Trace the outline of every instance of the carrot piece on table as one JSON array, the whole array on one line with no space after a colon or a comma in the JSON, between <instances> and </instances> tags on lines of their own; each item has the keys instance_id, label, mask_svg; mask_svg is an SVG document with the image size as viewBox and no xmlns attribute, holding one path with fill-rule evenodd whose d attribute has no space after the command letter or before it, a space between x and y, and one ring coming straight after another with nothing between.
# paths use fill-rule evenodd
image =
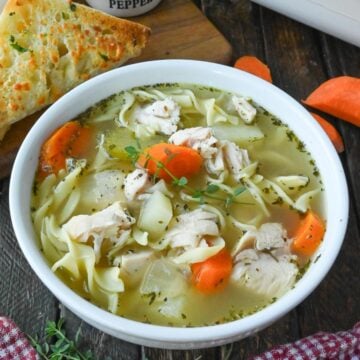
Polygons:
<instances>
[{"instance_id":1,"label":"carrot piece on table","mask_svg":"<svg viewBox=\"0 0 360 360\"><path fill-rule=\"evenodd\" d=\"M187 178L196 174L200 171L203 161L198 152L188 147L164 143L160 143L154 145L147 149L140 156L138 160L139 165L147 169L149 173L167 181L173 180L170 174L177 178L185 177Z\"/></svg>"},{"instance_id":2,"label":"carrot piece on table","mask_svg":"<svg viewBox=\"0 0 360 360\"><path fill-rule=\"evenodd\" d=\"M238 58L234 65L235 68L248 72L265 80L271 83L272 83L272 79L269 67L257 58L253 56L243 56L239 58Z\"/></svg>"},{"instance_id":3,"label":"carrot piece on table","mask_svg":"<svg viewBox=\"0 0 360 360\"><path fill-rule=\"evenodd\" d=\"M299 255L307 257L311 256L316 250L320 244L323 238L325 231L325 225L318 215L313 212L310 209L300 223L300 225L295 234L294 239L292 244L292 248L293 252Z\"/></svg>"},{"instance_id":4,"label":"carrot piece on table","mask_svg":"<svg viewBox=\"0 0 360 360\"><path fill-rule=\"evenodd\" d=\"M232 271L232 259L230 254L228 250L224 248L218 253L202 262L191 264L192 276L192 280L195 286L200 292L207 293L212 293L222 289L225 285Z\"/></svg>"},{"instance_id":5,"label":"carrot piece on table","mask_svg":"<svg viewBox=\"0 0 360 360\"><path fill-rule=\"evenodd\" d=\"M341 76L329 80L325 82L312 92L303 103L309 106L327 113L360 127L360 78L356 78L347 76Z\"/></svg>"},{"instance_id":6,"label":"carrot piece on table","mask_svg":"<svg viewBox=\"0 0 360 360\"><path fill-rule=\"evenodd\" d=\"M329 122L320 116L314 113L310 113L320 125L327 134L330 139L332 142L337 152L340 153L344 151L344 145L343 140L340 134L334 126Z\"/></svg>"},{"instance_id":7,"label":"carrot piece on table","mask_svg":"<svg viewBox=\"0 0 360 360\"><path fill-rule=\"evenodd\" d=\"M76 158L84 155L88 149L90 144L92 133L90 128L84 127L77 121L70 121L65 124L54 132L46 141L41 148L38 177L43 178L52 173L57 173L66 166L66 158L70 157L74 157Z\"/></svg>"}]
</instances>

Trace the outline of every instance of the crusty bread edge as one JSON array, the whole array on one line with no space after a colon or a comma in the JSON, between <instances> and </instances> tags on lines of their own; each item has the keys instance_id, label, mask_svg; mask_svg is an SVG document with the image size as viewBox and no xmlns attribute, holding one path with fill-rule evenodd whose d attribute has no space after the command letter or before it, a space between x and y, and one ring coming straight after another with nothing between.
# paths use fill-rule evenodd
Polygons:
<instances>
[{"instance_id":1,"label":"crusty bread edge","mask_svg":"<svg viewBox=\"0 0 360 360\"><path fill-rule=\"evenodd\" d=\"M150 36L151 32L150 28L142 24L125 19L120 18L122 21L130 24L133 26L135 25L143 29L144 36L142 37L141 41L137 46L133 48L133 52L129 54L120 61L115 63L110 67L104 71L100 70L94 72L92 78L98 75L112 70L119 67L125 63L130 59L135 57L141 54L142 50L146 45ZM24 117L15 118L8 124L4 125L0 127L0 144L3 139L5 135L10 128L12 124L27 118L27 117L32 115L38 111L52 104L54 102L50 102L35 108ZM100 13L108 17L113 21L119 20L119 18L106 13L100 10L94 9L89 6L80 3L76 3L76 7L77 6L84 8L88 11L93 12L93 14ZM0 18L12 12L18 0L8 0L0 14ZM73 87L72 89L80 85L82 82ZM69 4L73 1L69 0Z\"/></svg>"}]
</instances>

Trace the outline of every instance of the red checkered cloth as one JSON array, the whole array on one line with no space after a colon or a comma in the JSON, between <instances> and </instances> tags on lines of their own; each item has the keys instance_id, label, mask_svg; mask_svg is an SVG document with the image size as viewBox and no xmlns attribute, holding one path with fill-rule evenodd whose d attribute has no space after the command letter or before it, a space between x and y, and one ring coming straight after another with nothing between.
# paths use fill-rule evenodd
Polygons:
<instances>
[{"instance_id":1,"label":"red checkered cloth","mask_svg":"<svg viewBox=\"0 0 360 360\"><path fill-rule=\"evenodd\" d=\"M25 335L24 335L13 321L5 317L0 317L0 360L39 360L40 358L37 353L31 345Z\"/></svg>"},{"instance_id":2,"label":"red checkered cloth","mask_svg":"<svg viewBox=\"0 0 360 360\"><path fill-rule=\"evenodd\" d=\"M352 330L339 332L334 334L332 333L320 332L292 343L278 346L260 355L252 357L251 360L318 360L322 359L331 360L360 360L360 322L358 322Z\"/></svg>"},{"instance_id":3,"label":"red checkered cloth","mask_svg":"<svg viewBox=\"0 0 360 360\"><path fill-rule=\"evenodd\" d=\"M331 360L360 360L360 322L354 326L353 330L340 332L334 334L330 333L320 332L292 343L279 346L272 349L260 355L252 357L251 360L318 360L322 359ZM0 360L39 360L40 357L32 347L26 337L20 330L13 321L5 317L0 317Z\"/></svg>"}]
</instances>

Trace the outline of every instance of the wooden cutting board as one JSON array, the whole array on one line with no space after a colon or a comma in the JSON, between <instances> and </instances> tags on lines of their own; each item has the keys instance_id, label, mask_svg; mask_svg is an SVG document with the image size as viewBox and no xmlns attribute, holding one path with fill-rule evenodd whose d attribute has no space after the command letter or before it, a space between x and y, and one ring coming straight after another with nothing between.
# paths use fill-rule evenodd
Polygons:
<instances>
[{"instance_id":1,"label":"wooden cutting board","mask_svg":"<svg viewBox=\"0 0 360 360\"><path fill-rule=\"evenodd\" d=\"M148 26L152 29L152 34L149 42L142 55L132 60L131 63L159 59L175 59L173 58L203 60L226 64L230 64L232 51L230 45L227 41L194 4L191 0L163 0L157 8L150 12L142 16L132 19ZM0 144L0 179L10 175L12 165L18 149L29 130L43 112L38 112L13 125Z\"/></svg>"}]
</instances>

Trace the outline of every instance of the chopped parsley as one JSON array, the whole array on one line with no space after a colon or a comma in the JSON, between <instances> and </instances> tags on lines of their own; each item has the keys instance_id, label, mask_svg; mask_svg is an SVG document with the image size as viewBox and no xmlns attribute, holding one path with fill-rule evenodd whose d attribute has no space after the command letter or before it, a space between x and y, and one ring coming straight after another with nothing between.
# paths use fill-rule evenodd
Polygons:
<instances>
[{"instance_id":1,"label":"chopped parsley","mask_svg":"<svg viewBox=\"0 0 360 360\"><path fill-rule=\"evenodd\" d=\"M311 263L310 259L304 266L300 268L296 276L296 282L300 280L308 269L311 264Z\"/></svg>"},{"instance_id":2,"label":"chopped parsley","mask_svg":"<svg viewBox=\"0 0 360 360\"><path fill-rule=\"evenodd\" d=\"M206 193L211 194L216 192L221 188L218 185L214 184L209 184L206 189L206 191L205 189Z\"/></svg>"},{"instance_id":3,"label":"chopped parsley","mask_svg":"<svg viewBox=\"0 0 360 360\"><path fill-rule=\"evenodd\" d=\"M10 46L16 50L21 53L26 53L24 52L31 51L27 48L23 47L17 43L14 36L12 35L11 34L9 38Z\"/></svg>"},{"instance_id":4,"label":"chopped parsley","mask_svg":"<svg viewBox=\"0 0 360 360\"><path fill-rule=\"evenodd\" d=\"M125 150L129 158L134 162L136 162L138 159L140 155L139 151L133 146L127 146L126 145Z\"/></svg>"},{"instance_id":5,"label":"chopped parsley","mask_svg":"<svg viewBox=\"0 0 360 360\"><path fill-rule=\"evenodd\" d=\"M108 61L109 59L110 58L106 55L102 53L99 53L100 57L105 61Z\"/></svg>"},{"instance_id":6,"label":"chopped parsley","mask_svg":"<svg viewBox=\"0 0 360 360\"><path fill-rule=\"evenodd\" d=\"M239 195L245 191L246 191L246 187L245 186L241 186L241 187L236 188L233 193L235 197Z\"/></svg>"},{"instance_id":7,"label":"chopped parsley","mask_svg":"<svg viewBox=\"0 0 360 360\"><path fill-rule=\"evenodd\" d=\"M178 186L183 187L188 184L188 181L186 177L182 177L178 179L174 179L173 182L173 184Z\"/></svg>"}]
</instances>

